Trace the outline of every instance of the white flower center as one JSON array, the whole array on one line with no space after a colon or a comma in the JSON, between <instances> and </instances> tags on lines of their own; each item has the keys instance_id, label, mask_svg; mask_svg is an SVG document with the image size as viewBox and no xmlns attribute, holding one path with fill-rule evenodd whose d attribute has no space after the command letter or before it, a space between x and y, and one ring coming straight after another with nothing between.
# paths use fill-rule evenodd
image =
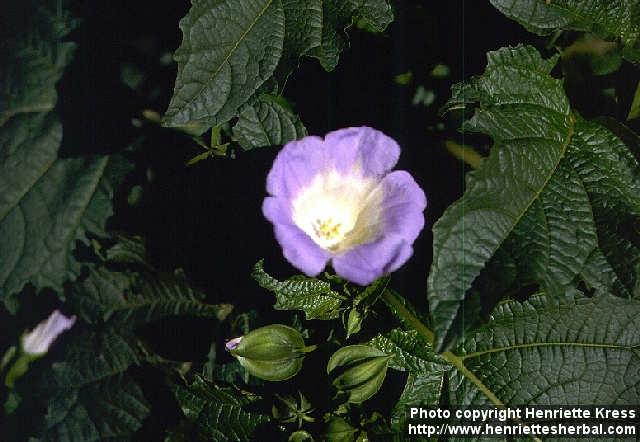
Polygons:
<instances>
[{"instance_id":1,"label":"white flower center","mask_svg":"<svg viewBox=\"0 0 640 442\"><path fill-rule=\"evenodd\" d=\"M380 232L382 217L380 207L383 197L382 187L377 180L362 177L356 170L350 175L341 175L335 170L319 174L315 178L307 187L300 191L292 203L292 218L295 224L301 229L319 246L334 253L339 253L356 245L365 243L374 239Z\"/></svg>"}]
</instances>

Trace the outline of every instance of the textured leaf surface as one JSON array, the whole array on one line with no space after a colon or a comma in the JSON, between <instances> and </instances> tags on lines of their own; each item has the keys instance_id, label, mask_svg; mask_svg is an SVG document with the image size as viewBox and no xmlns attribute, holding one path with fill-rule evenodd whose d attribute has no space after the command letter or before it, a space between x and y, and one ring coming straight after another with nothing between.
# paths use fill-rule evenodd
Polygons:
<instances>
[{"instance_id":1,"label":"textured leaf surface","mask_svg":"<svg viewBox=\"0 0 640 442\"><path fill-rule=\"evenodd\" d=\"M386 1L378 0L323 0L323 18L322 37L320 46L313 49L309 54L319 59L325 70L332 71L337 66L340 54L348 45L345 30L354 20L364 29L373 32L382 32L393 19L393 14L390 7L385 6Z\"/></svg>"},{"instance_id":2,"label":"textured leaf surface","mask_svg":"<svg viewBox=\"0 0 640 442\"><path fill-rule=\"evenodd\" d=\"M420 374L416 373L409 373L405 386L397 402L392 410L391 417L391 421L395 429L402 433L404 433L408 427L409 416L407 411L412 407L434 407L440 404L444 375L444 371L438 371Z\"/></svg>"},{"instance_id":3,"label":"textured leaf surface","mask_svg":"<svg viewBox=\"0 0 640 442\"><path fill-rule=\"evenodd\" d=\"M475 373L488 389L494 392L503 403L510 404L568 405L576 403L598 405L636 405L640 394L640 305L637 301L604 295L596 298L579 297L559 303L544 296L536 296L526 303L509 302L498 307L490 322L464 341L462 360L467 369ZM460 405L489 404L488 399L476 386L457 372L450 379L451 401Z\"/></svg>"},{"instance_id":4,"label":"textured leaf surface","mask_svg":"<svg viewBox=\"0 0 640 442\"><path fill-rule=\"evenodd\" d=\"M575 29L593 32L604 38L615 38L621 41L627 48L631 61L636 62L640 61L635 59L640 37L640 0L555 0L551 1L535 0L491 0L492 4L505 15L526 27L529 31L543 35L550 34L558 29Z\"/></svg>"},{"instance_id":5,"label":"textured leaf surface","mask_svg":"<svg viewBox=\"0 0 640 442\"><path fill-rule=\"evenodd\" d=\"M81 391L75 390L67 391L52 399L47 412L47 428L41 440L62 442L71 441L80 441L128 440L141 427L144 420L150 411L150 407L143 395L139 386L126 376L119 379L115 379L89 386Z\"/></svg>"},{"instance_id":6,"label":"textured leaf surface","mask_svg":"<svg viewBox=\"0 0 640 442\"><path fill-rule=\"evenodd\" d=\"M138 272L131 270L111 271L104 265L94 267L83 281L74 283L66 292L67 304L81 319L74 327L64 344L64 355L61 361L53 363L37 387L46 399L47 411L43 436L44 440L129 440L132 434L139 429L150 410L139 386L128 377L129 367L160 362L158 356L150 352L133 333L137 325L173 315L209 316L223 321L232 308L228 305L210 305L203 302L204 295L190 288L180 272L166 275L156 272L145 261L144 245L139 238L120 237L118 243L106 253L120 264L127 263L145 269Z\"/></svg>"},{"instance_id":7,"label":"textured leaf surface","mask_svg":"<svg viewBox=\"0 0 640 442\"><path fill-rule=\"evenodd\" d=\"M285 20L281 0L197 0L179 24L183 34L183 41L175 54L178 70L174 93L165 116L165 124L172 126L183 126L195 124L214 126L225 122L235 115L239 109L265 81L272 76L282 54L285 31Z\"/></svg>"},{"instance_id":8,"label":"textured leaf surface","mask_svg":"<svg viewBox=\"0 0 640 442\"><path fill-rule=\"evenodd\" d=\"M233 127L233 132L239 143L247 151L255 148L278 145L282 145L290 141L298 139L307 135L306 129L297 116L271 96L263 96L247 106L240 112L238 123Z\"/></svg>"},{"instance_id":9,"label":"textured leaf surface","mask_svg":"<svg viewBox=\"0 0 640 442\"><path fill-rule=\"evenodd\" d=\"M282 0L284 10L286 27L285 38L285 55L282 57L293 56L298 57L304 55L311 49L320 45L322 36L322 0Z\"/></svg>"},{"instance_id":10,"label":"textured leaf surface","mask_svg":"<svg viewBox=\"0 0 640 442\"><path fill-rule=\"evenodd\" d=\"M446 366L443 360L433 352L433 349L421 339L416 331L407 331L400 329L394 329L387 333L378 335L371 340L368 345L378 349L386 354L393 354L393 358L389 361L389 367L396 370L413 372L420 374L426 374L445 371Z\"/></svg>"},{"instance_id":11,"label":"textured leaf surface","mask_svg":"<svg viewBox=\"0 0 640 442\"><path fill-rule=\"evenodd\" d=\"M104 269L97 269L81 284L74 285L71 302L87 322L99 322L111 319L126 322L150 322L168 316L193 316L215 318L222 321L234 308L228 304L208 304L204 302L204 294L191 288L179 273L175 275L155 273L128 273L114 272Z\"/></svg>"},{"instance_id":12,"label":"textured leaf surface","mask_svg":"<svg viewBox=\"0 0 640 442\"><path fill-rule=\"evenodd\" d=\"M31 0L20 2L13 2L12 7L3 9L4 19L0 34L3 44L0 50L0 59L3 67L0 71L0 128L14 115L44 112L52 110L57 100L57 95L55 86L60 79L65 68L72 58L75 47L75 43L59 41L74 27L74 22L63 9L57 9L55 0L38 2Z\"/></svg>"},{"instance_id":13,"label":"textured leaf surface","mask_svg":"<svg viewBox=\"0 0 640 442\"><path fill-rule=\"evenodd\" d=\"M357 27L370 32L376 33L383 32L392 21L394 17L391 6L386 0L362 0L355 17L354 16L354 21Z\"/></svg>"},{"instance_id":14,"label":"textured leaf surface","mask_svg":"<svg viewBox=\"0 0 640 442\"><path fill-rule=\"evenodd\" d=\"M174 394L186 418L196 424L202 434L208 439L222 442L231 441L237 442L253 440L252 435L257 426L268 421L268 417L257 413L245 411L242 407L249 402L230 391L224 390L217 386L209 383L197 375L190 386L174 385Z\"/></svg>"},{"instance_id":15,"label":"textured leaf surface","mask_svg":"<svg viewBox=\"0 0 640 442\"><path fill-rule=\"evenodd\" d=\"M590 298L578 293L573 299L558 300L547 295L539 294L522 303L515 301L503 302L494 312L487 323L469 335L452 351L426 357L442 360L441 369L411 372L406 387L392 416L396 423L402 421L404 415L401 408L403 404L414 405L423 399L432 404L441 403L446 399L451 406L506 406L543 405L565 406L573 404L608 405L636 405L640 390L640 301L605 294ZM409 362L413 358L424 359L430 348L428 344L423 347L404 345L402 351L410 355L399 361L408 368L416 365ZM405 313L404 317L415 324L415 316ZM442 385L442 374L447 374L448 382ZM447 385L448 390L444 391L437 386ZM397 352L387 345L385 351ZM404 331L403 336L416 336ZM420 397L415 396L422 389Z\"/></svg>"},{"instance_id":16,"label":"textured leaf surface","mask_svg":"<svg viewBox=\"0 0 640 442\"><path fill-rule=\"evenodd\" d=\"M149 407L139 387L123 373L132 365L140 365L148 356L146 352L129 331L108 327L100 332L88 331L78 334L65 343L65 355L63 361L54 363L48 373L43 379L39 387L48 394L43 440L70 441L80 440L95 441L116 438L127 438L141 426L142 422L149 412Z\"/></svg>"},{"instance_id":17,"label":"textured leaf surface","mask_svg":"<svg viewBox=\"0 0 640 442\"><path fill-rule=\"evenodd\" d=\"M59 159L58 151L62 137L62 128L57 116L49 111L54 107L56 100L55 86L72 54L73 44L58 41L70 30L70 21L64 13L46 4L36 6L26 2L12 10L16 15L14 24L23 26L3 38L3 49L0 54L3 68L0 78L0 89L3 95L0 103L0 299L10 311L15 311L18 303L14 296L29 282L37 288L50 287L60 290L64 281L75 278L81 267L72 254L78 241L86 241L86 231L103 236L106 220L112 212L111 201L114 185L127 169L120 161L106 157Z\"/></svg>"},{"instance_id":18,"label":"textured leaf surface","mask_svg":"<svg viewBox=\"0 0 640 442\"><path fill-rule=\"evenodd\" d=\"M477 303L483 293L467 296L473 284L487 265L494 275L507 274L506 262L516 270L520 284L537 284L554 297L572 293L580 279L598 292L612 292L621 296L632 297L635 290L640 256L633 227L640 214L640 170L636 159L621 138L600 124L586 121L571 111L560 82L549 75L557 59L544 60L534 48L520 46L489 53L485 74L465 84L456 86L447 105L449 109L479 104L472 119L465 123L464 130L487 133L495 140L490 155L477 170L469 174L463 198L451 206L434 226L434 259L429 279L429 301L439 350L453 342L461 330L466 304Z\"/></svg>"},{"instance_id":19,"label":"textured leaf surface","mask_svg":"<svg viewBox=\"0 0 640 442\"><path fill-rule=\"evenodd\" d=\"M279 281L264 272L262 260L255 265L252 276L260 286L274 293L277 301L274 308L280 310L300 310L304 311L307 319L334 319L340 316L339 308L343 298L340 294L332 289L329 283L318 279L301 276L295 276L283 281Z\"/></svg>"},{"instance_id":20,"label":"textured leaf surface","mask_svg":"<svg viewBox=\"0 0 640 442\"><path fill-rule=\"evenodd\" d=\"M12 296L21 290L26 283L34 284L37 288L50 287L61 291L63 281L76 278L82 267L73 256L77 241L87 242L86 231L105 236L105 222L112 212L112 197L115 183L122 177L126 168L119 160L106 157L100 157L86 161L82 159L54 159L61 131L55 117L42 115L35 117L15 117L4 127L3 134L16 135L23 130L33 129L28 138L42 137L33 144L28 140L13 139L21 144L1 144L10 151L7 160L0 165L1 170L11 168L11 172L0 170L0 191L3 196L0 205L0 294L10 312L16 309L17 301ZM33 127L30 123L39 118L46 119L51 126ZM43 151L33 151L39 147L38 141L43 144ZM15 130L10 126L16 122Z\"/></svg>"}]
</instances>

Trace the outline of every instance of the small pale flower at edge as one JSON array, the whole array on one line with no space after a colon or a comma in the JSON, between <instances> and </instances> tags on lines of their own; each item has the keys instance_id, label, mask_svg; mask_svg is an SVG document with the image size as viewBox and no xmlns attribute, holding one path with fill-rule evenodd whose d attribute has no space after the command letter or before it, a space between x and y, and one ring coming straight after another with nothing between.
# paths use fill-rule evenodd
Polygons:
<instances>
[{"instance_id":1,"label":"small pale flower at edge","mask_svg":"<svg viewBox=\"0 0 640 442\"><path fill-rule=\"evenodd\" d=\"M20 341L20 351L16 359L12 358L16 354L14 346L9 350L3 359L2 368L13 360L4 377L4 385L12 390L16 381L24 375L28 370L31 362L38 359L46 354L54 341L65 331L71 328L76 320L75 316L67 317L55 309L47 319L41 322L32 330L24 333Z\"/></svg>"},{"instance_id":2,"label":"small pale flower at edge","mask_svg":"<svg viewBox=\"0 0 640 442\"><path fill-rule=\"evenodd\" d=\"M286 144L277 156L267 178L267 192L271 195L264 199L263 214L273 224L276 238L283 250L285 258L294 266L309 276L316 276L330 262L336 273L345 279L361 285L367 285L379 277L394 271L404 264L413 254L413 243L424 226L424 211L427 203L425 194L407 171L392 171L400 156L400 148L393 139L374 129L367 127L341 129L330 133L323 138L311 136Z\"/></svg>"},{"instance_id":3,"label":"small pale flower at edge","mask_svg":"<svg viewBox=\"0 0 640 442\"><path fill-rule=\"evenodd\" d=\"M46 354L52 344L60 334L72 327L76 320L76 316L66 317L59 311L55 309L46 320L41 322L31 331L23 335L21 341L21 347L23 352L33 356Z\"/></svg>"}]
</instances>

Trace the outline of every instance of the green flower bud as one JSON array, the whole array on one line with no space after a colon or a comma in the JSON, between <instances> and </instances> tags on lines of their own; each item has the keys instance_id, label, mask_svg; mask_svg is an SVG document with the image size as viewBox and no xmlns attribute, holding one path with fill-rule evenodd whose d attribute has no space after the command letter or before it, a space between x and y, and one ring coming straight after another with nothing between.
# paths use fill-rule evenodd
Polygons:
<instances>
[{"instance_id":1,"label":"green flower bud","mask_svg":"<svg viewBox=\"0 0 640 442\"><path fill-rule=\"evenodd\" d=\"M316 346L306 347L301 333L290 327L278 323L253 330L246 335L236 340L237 344L230 348L230 352L252 375L265 380L274 381L280 381L288 379L298 373L301 368L305 354L314 350Z\"/></svg>"},{"instance_id":2,"label":"green flower bud","mask_svg":"<svg viewBox=\"0 0 640 442\"><path fill-rule=\"evenodd\" d=\"M388 355L375 348L364 345L351 345L340 349L333 354L328 363L327 368L328 375L334 372L333 384L339 392L347 395L347 401L353 403L362 403L377 393L385 378L389 361L392 355Z\"/></svg>"}]
</instances>

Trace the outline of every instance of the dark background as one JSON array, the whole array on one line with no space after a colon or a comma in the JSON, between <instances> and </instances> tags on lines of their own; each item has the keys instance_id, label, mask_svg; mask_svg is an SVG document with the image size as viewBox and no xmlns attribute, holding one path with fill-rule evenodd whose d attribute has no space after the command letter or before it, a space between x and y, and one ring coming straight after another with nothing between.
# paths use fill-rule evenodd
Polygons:
<instances>
[{"instance_id":1,"label":"dark background","mask_svg":"<svg viewBox=\"0 0 640 442\"><path fill-rule=\"evenodd\" d=\"M130 180L144 187L143 199L133 208L122 197L110 227L145 236L159 266L183 267L193 282L215 299L268 309L273 301L247 277L254 263L264 256L267 270L282 277L295 272L283 259L269 224L259 210L265 194L265 179L278 147L239 153L236 159L215 158L185 168L185 162L203 150L186 135L145 122L140 113L147 108L163 114L172 93L176 70L175 64L161 65L160 58L176 49L182 37L177 22L189 9L188 1L154 2L91 2L77 10L84 23L70 38L79 43L77 55L61 84L61 108L65 122L65 146L104 152L118 150L136 141L138 175ZM465 166L445 151L443 141L450 138L463 139L457 132L458 121L439 117L438 109L448 97L451 84L483 71L488 50L533 39L520 25L506 19L485 1L397 2L396 19L384 34L369 34L353 28L350 32L351 48L343 52L338 66L331 74L324 71L315 59L305 58L289 80L284 95L288 98L311 134L323 135L328 131L349 126L367 125L381 130L396 139L403 148L398 168L410 171L428 195L427 226L415 245L416 253L408 265L394 275L394 287L423 301L431 246L430 227L448 205L461 195ZM129 89L119 77L125 65L139 70L145 78L136 90ZM411 103L418 84L436 92L436 102L428 107ZM438 80L428 74L438 62L451 67L451 77ZM395 84L394 76L412 70L414 79L408 87ZM143 120L141 129L131 125L132 118ZM153 182L146 180L147 168L153 172ZM433 128L439 123L445 123L444 131Z\"/></svg>"},{"instance_id":2,"label":"dark background","mask_svg":"<svg viewBox=\"0 0 640 442\"><path fill-rule=\"evenodd\" d=\"M288 315L272 310L273 296L260 289L250 277L253 265L263 257L267 271L281 280L296 272L283 258L270 226L261 214L266 175L279 148L275 147L237 153L237 158L213 158L187 168L184 163L203 150L189 137L174 130L165 129L141 116L144 109L164 113L172 93L177 67L167 59L182 39L177 21L189 11L189 1L89 1L76 3L74 14L83 20L79 28L68 38L78 43L77 55L60 83L60 109L64 126L63 152L69 155L79 152L123 152L135 161L136 169L116 196L115 216L110 220L110 228L145 237L154 264L163 269L183 268L192 283L207 294L207 302L233 302L237 311L258 310L258 324L285 321ZM327 74L315 59L305 58L289 80L284 93L311 134L321 135L341 127L365 125L380 129L401 143L402 153L398 168L409 170L428 197L426 227L414 245L415 256L393 276L391 285L426 313L426 278L431 261L431 226L462 193L467 166L446 152L444 140L471 143L482 151L491 141L481 137L464 137L457 132L459 118L437 114L449 95L450 85L484 71L487 51L521 43L533 44L549 56L554 51L544 49L548 39L536 37L495 10L487 0L434 2L397 1L395 20L384 34L369 34L353 28L350 32L351 47L343 52L336 70ZM584 116L610 115L624 121L638 77L633 68L625 63L618 74L600 77L588 76L568 77L567 90ZM176 360L204 361L212 339L222 342L230 336L216 336L208 320L165 320L144 331L163 356ZM145 394L154 404L153 414L143 430L149 440L161 439L163 429L177 419L175 406L162 407L172 401L160 379L144 373ZM435 102L429 106L411 104L414 92L421 85L435 93ZM428 74L438 62L450 67L450 77L438 80ZM617 103L602 96L602 88L616 87L622 99ZM39 297L37 310L28 313L35 318L44 317L51 309ZM412 70L413 81L405 87L394 82L395 76ZM133 205L127 200L133 185L142 189L142 197ZM133 88L125 83L131 72L138 77ZM391 384L399 395L402 383Z\"/></svg>"}]
</instances>

